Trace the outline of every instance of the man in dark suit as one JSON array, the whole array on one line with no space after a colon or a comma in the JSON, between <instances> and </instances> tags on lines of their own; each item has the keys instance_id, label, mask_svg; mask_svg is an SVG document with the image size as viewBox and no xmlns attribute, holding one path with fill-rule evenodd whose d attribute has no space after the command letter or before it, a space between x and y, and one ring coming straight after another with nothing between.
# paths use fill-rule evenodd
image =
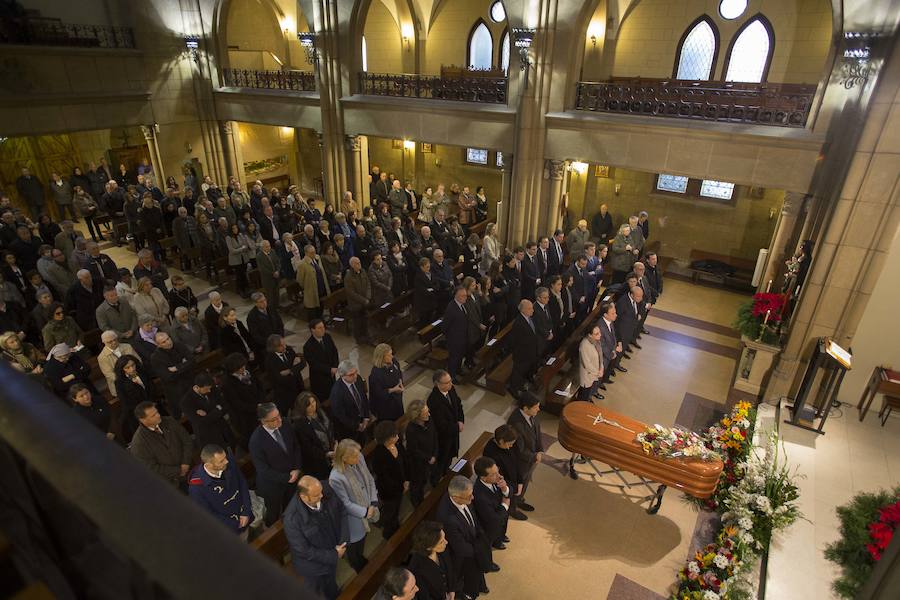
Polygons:
<instances>
[{"instance_id":1,"label":"man in dark suit","mask_svg":"<svg viewBox=\"0 0 900 600\"><path fill-rule=\"evenodd\" d=\"M529 393L521 395L518 401L518 409L513 411L507 422L517 432L517 439L515 445L515 451L518 461L518 466L522 479L522 489L516 500L517 508L527 511L533 511L534 507L526 502L525 495L537 464L542 461L543 451L541 428L537 416L540 409L540 399Z\"/></svg>"},{"instance_id":2,"label":"man in dark suit","mask_svg":"<svg viewBox=\"0 0 900 600\"><path fill-rule=\"evenodd\" d=\"M219 325L220 316L225 308L229 306L222 298L219 292L213 290L209 295L210 305L204 310L204 325L207 331L211 351L220 348L220 323Z\"/></svg>"},{"instance_id":3,"label":"man in dark suit","mask_svg":"<svg viewBox=\"0 0 900 600\"><path fill-rule=\"evenodd\" d=\"M339 363L339 355L334 341L326 331L324 320L316 318L310 321L309 326L311 334L303 346L303 355L309 365L310 379L310 389L321 403L330 395Z\"/></svg>"},{"instance_id":4,"label":"man in dark suit","mask_svg":"<svg viewBox=\"0 0 900 600\"><path fill-rule=\"evenodd\" d=\"M455 283L454 273L449 261L445 259L444 251L440 249L435 249L432 262L431 269L432 278L435 283L436 302L441 306L450 301L450 295Z\"/></svg>"},{"instance_id":5,"label":"man in dark suit","mask_svg":"<svg viewBox=\"0 0 900 600\"><path fill-rule=\"evenodd\" d=\"M550 243L548 236L543 236L539 238L538 246L535 257L538 267L540 273L540 277L543 285L547 285L547 281L550 275L552 275L549 271L550 249L549 251Z\"/></svg>"},{"instance_id":6,"label":"man in dark suit","mask_svg":"<svg viewBox=\"0 0 900 600\"><path fill-rule=\"evenodd\" d=\"M437 370L432 376L434 387L427 400L432 422L437 434L438 446L436 461L431 471L431 477L432 485L436 485L447 471L453 458L459 455L459 435L464 427L465 417L461 401L453 385L452 379L449 373L443 370Z\"/></svg>"},{"instance_id":7,"label":"man in dark suit","mask_svg":"<svg viewBox=\"0 0 900 600\"><path fill-rule=\"evenodd\" d=\"M518 305L519 314L514 318L512 328L507 338L507 347L511 348L513 359L513 368L508 384L509 389L513 396L517 396L522 390L527 379L531 377L538 364L540 357L540 339L537 333L537 328L533 320L534 307L530 300L521 300Z\"/></svg>"},{"instance_id":8,"label":"man in dark suit","mask_svg":"<svg viewBox=\"0 0 900 600\"><path fill-rule=\"evenodd\" d=\"M284 335L284 325L282 319L274 307L269 307L266 295L261 292L255 292L250 296L255 305L248 313L246 319L246 325L254 346L253 351L260 356L264 354L268 338L272 335Z\"/></svg>"},{"instance_id":9,"label":"man in dark suit","mask_svg":"<svg viewBox=\"0 0 900 600\"><path fill-rule=\"evenodd\" d=\"M271 334L266 342L266 350L264 364L267 377L272 389L272 398L281 411L287 413L293 406L295 399L305 389L302 370L306 367L307 363L303 355L298 355L294 349L287 345L282 335Z\"/></svg>"},{"instance_id":10,"label":"man in dark suit","mask_svg":"<svg viewBox=\"0 0 900 600\"><path fill-rule=\"evenodd\" d=\"M262 386L248 368L248 358L237 351L225 357L223 364L224 375L220 381L221 392L230 416L230 424L237 434L241 446L246 449L250 438L258 425L257 407L265 396ZM293 401L288 407L292 407Z\"/></svg>"},{"instance_id":11,"label":"man in dark suit","mask_svg":"<svg viewBox=\"0 0 900 600\"><path fill-rule=\"evenodd\" d=\"M156 348L151 356L151 364L153 371L162 383L167 406L172 416L176 418L181 418L181 401L193 384L195 363L193 351L182 344L174 342L167 332L158 331L155 335Z\"/></svg>"},{"instance_id":12,"label":"man in dark suit","mask_svg":"<svg viewBox=\"0 0 900 600\"><path fill-rule=\"evenodd\" d=\"M335 600L339 594L336 576L337 563L344 556L349 540L349 530L344 505L327 484L307 475L300 478L296 492L285 510L283 521L284 530L291 552L291 564L297 574L303 578L304 585L327 600Z\"/></svg>"},{"instance_id":13,"label":"man in dark suit","mask_svg":"<svg viewBox=\"0 0 900 600\"><path fill-rule=\"evenodd\" d=\"M225 448L229 448L233 443L233 437L229 424L230 417L227 411L221 392L215 388L215 382L210 374L203 372L195 376L193 388L181 399L182 411L191 424L192 430L198 444L201 448L211 444Z\"/></svg>"},{"instance_id":14,"label":"man in dark suit","mask_svg":"<svg viewBox=\"0 0 900 600\"><path fill-rule=\"evenodd\" d=\"M602 204L598 213L593 216L591 222L591 239L599 245L604 245L608 244L609 240L615 237L615 230L613 226L612 216L608 211L608 205Z\"/></svg>"},{"instance_id":15,"label":"man in dark suit","mask_svg":"<svg viewBox=\"0 0 900 600\"><path fill-rule=\"evenodd\" d=\"M527 516L516 507L515 498L521 493L522 479L518 465L518 458L514 449L518 435L515 429L506 423L495 429L494 436L485 447L483 455L494 460L498 467L501 475L510 488L510 495L512 501L509 513L510 517L517 520L527 520Z\"/></svg>"},{"instance_id":16,"label":"man in dark suit","mask_svg":"<svg viewBox=\"0 0 900 600\"><path fill-rule=\"evenodd\" d=\"M419 266L415 273L414 280L414 289L413 302L417 315L417 324L420 328L424 327L433 321L436 305L435 294L438 284L431 272L431 263L430 259L426 257L419 258Z\"/></svg>"},{"instance_id":17,"label":"man in dark suit","mask_svg":"<svg viewBox=\"0 0 900 600\"><path fill-rule=\"evenodd\" d=\"M529 241L526 245L521 267L521 275L522 297L534 301L536 288L541 284L540 269L536 258L537 252L537 246L535 242Z\"/></svg>"},{"instance_id":18,"label":"man in dark suit","mask_svg":"<svg viewBox=\"0 0 900 600\"><path fill-rule=\"evenodd\" d=\"M573 295L572 299L576 309L576 321L582 320L587 314L589 310L589 293L587 288L588 284L587 268L587 257L584 255L579 255L569 270L565 279L570 275L573 279L573 283L571 290Z\"/></svg>"},{"instance_id":19,"label":"man in dark suit","mask_svg":"<svg viewBox=\"0 0 900 600\"><path fill-rule=\"evenodd\" d=\"M553 321L549 305L550 299L550 295L549 290L545 287L538 287L535 294L536 300L533 305L534 310L533 319L537 336L540 341L539 356L544 358L552 344L554 336L553 329Z\"/></svg>"},{"instance_id":20,"label":"man in dark suit","mask_svg":"<svg viewBox=\"0 0 900 600\"><path fill-rule=\"evenodd\" d=\"M617 299L616 304L617 317L615 324L617 338L622 344L623 348L622 353L624 358L629 358L630 347L634 342L640 325L641 313L639 307L643 300L643 290L637 286L630 288L629 294L624 294ZM617 365L618 371L624 369Z\"/></svg>"},{"instance_id":21,"label":"man in dark suit","mask_svg":"<svg viewBox=\"0 0 900 600\"><path fill-rule=\"evenodd\" d=\"M492 560L490 544L480 523L470 505L473 499L473 482L462 476L456 476L449 483L447 495L440 501L436 517L443 525L448 547L456 573L457 588L456 597L474 598L483 592L488 592L483 573L501 570Z\"/></svg>"},{"instance_id":22,"label":"man in dark suit","mask_svg":"<svg viewBox=\"0 0 900 600\"><path fill-rule=\"evenodd\" d=\"M371 196L371 201L373 206L383 202L387 204L391 188L391 182L389 181L387 173L382 172L378 174L378 178L374 185L374 195Z\"/></svg>"},{"instance_id":23,"label":"man in dark suit","mask_svg":"<svg viewBox=\"0 0 900 600\"><path fill-rule=\"evenodd\" d=\"M557 274L561 274L565 271L564 264L566 253L565 238L565 234L562 229L557 229L554 233L553 238L548 241L548 275Z\"/></svg>"},{"instance_id":24,"label":"man in dark suit","mask_svg":"<svg viewBox=\"0 0 900 600\"><path fill-rule=\"evenodd\" d=\"M255 469L256 491L264 500L266 507L265 523L270 525L280 518L283 510L290 500L300 475L302 464L300 447L292 427L283 423L281 416L275 404L266 402L259 405L257 409L260 424L250 437L249 451Z\"/></svg>"},{"instance_id":25,"label":"man in dark suit","mask_svg":"<svg viewBox=\"0 0 900 600\"><path fill-rule=\"evenodd\" d=\"M167 416L161 416L154 402L146 401L138 404L134 410L134 414L140 425L136 430L129 446L130 453L148 468L177 487L181 486L189 472L194 448L191 437L175 418Z\"/></svg>"},{"instance_id":26,"label":"man in dark suit","mask_svg":"<svg viewBox=\"0 0 900 600\"><path fill-rule=\"evenodd\" d=\"M474 471L478 478L474 486L474 504L475 512L493 548L500 550L506 549L505 542L509 541L506 535L511 501L511 491L507 483L500 474L498 466L494 460L486 456L481 456L474 462Z\"/></svg>"},{"instance_id":27,"label":"man in dark suit","mask_svg":"<svg viewBox=\"0 0 900 600\"><path fill-rule=\"evenodd\" d=\"M604 375L599 388L605 390L605 383L612 383L610 378L614 376L613 371L618 365L622 349L622 345L617 337L614 324L617 319L617 310L614 302L608 301L601 305L601 318L599 322L601 333L601 347L603 355L603 367Z\"/></svg>"},{"instance_id":28,"label":"man in dark suit","mask_svg":"<svg viewBox=\"0 0 900 600\"><path fill-rule=\"evenodd\" d=\"M448 354L448 370L454 384L459 383L457 378L469 345L468 330L469 330L466 303L468 295L466 289L460 286L455 289L452 300L448 303L444 313L441 326L446 339Z\"/></svg>"},{"instance_id":29,"label":"man in dark suit","mask_svg":"<svg viewBox=\"0 0 900 600\"><path fill-rule=\"evenodd\" d=\"M280 240L280 235L274 215L273 210L271 206L266 206L263 210L263 215L259 225L259 232L261 237L270 243L270 245L275 246Z\"/></svg>"},{"instance_id":30,"label":"man in dark suit","mask_svg":"<svg viewBox=\"0 0 900 600\"><path fill-rule=\"evenodd\" d=\"M356 440L361 446L368 442L367 429L374 420L374 416L371 411L368 399L360 380L358 367L356 363L349 359L342 360L337 369L338 379L334 382L330 394L330 407L333 418L335 436L338 440L348 438Z\"/></svg>"}]
</instances>

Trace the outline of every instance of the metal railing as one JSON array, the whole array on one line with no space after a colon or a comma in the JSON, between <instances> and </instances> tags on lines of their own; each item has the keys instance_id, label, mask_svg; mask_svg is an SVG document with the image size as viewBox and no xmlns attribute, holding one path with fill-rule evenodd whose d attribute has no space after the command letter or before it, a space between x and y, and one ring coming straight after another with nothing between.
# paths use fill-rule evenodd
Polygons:
<instances>
[{"instance_id":1,"label":"metal railing","mask_svg":"<svg viewBox=\"0 0 900 600\"><path fill-rule=\"evenodd\" d=\"M5 531L13 556L24 536L25 560L32 559L32 535L40 532L53 541L54 554L40 567L65 572L65 580L50 578L54 589L69 586L71 594L58 597L118 597L113 589L126 590L132 594L148 579L164 591L146 598L284 598L311 600L315 597L296 577L247 545L221 523L127 453L34 380L13 370L4 360L0 366L0 488L16 494L17 501L6 506L29 525ZM119 567L119 561L125 561L131 567Z\"/></svg>"},{"instance_id":2,"label":"metal railing","mask_svg":"<svg viewBox=\"0 0 900 600\"><path fill-rule=\"evenodd\" d=\"M134 49L135 45L133 30L129 27L64 23L56 20L27 18L5 19L0 30L0 43L9 44L120 49Z\"/></svg>"},{"instance_id":3,"label":"metal railing","mask_svg":"<svg viewBox=\"0 0 900 600\"><path fill-rule=\"evenodd\" d=\"M507 104L508 78L484 77L461 77L445 78L434 76L411 74L386 74L359 72L359 90L360 94L392 97L415 98L482 103L495 104Z\"/></svg>"},{"instance_id":4,"label":"metal railing","mask_svg":"<svg viewBox=\"0 0 900 600\"><path fill-rule=\"evenodd\" d=\"M249 88L294 91L312 92L316 91L316 79L314 73L302 71L247 70L226 68L223 72L225 86L230 87Z\"/></svg>"},{"instance_id":5,"label":"metal railing","mask_svg":"<svg viewBox=\"0 0 900 600\"><path fill-rule=\"evenodd\" d=\"M806 126L817 86L804 84L755 84L708 81L703 82L679 80L649 79L642 78L604 82L581 82L577 83L576 110L645 116L655 116L682 119L754 124L801 128Z\"/></svg>"}]
</instances>

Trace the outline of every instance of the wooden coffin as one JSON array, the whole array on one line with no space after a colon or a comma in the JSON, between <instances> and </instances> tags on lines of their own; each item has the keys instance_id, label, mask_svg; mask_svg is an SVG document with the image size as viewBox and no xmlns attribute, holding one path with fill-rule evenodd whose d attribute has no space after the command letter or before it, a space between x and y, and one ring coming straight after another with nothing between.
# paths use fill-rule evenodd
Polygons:
<instances>
[{"instance_id":1,"label":"wooden coffin","mask_svg":"<svg viewBox=\"0 0 900 600\"><path fill-rule=\"evenodd\" d=\"M647 455L635 438L636 434L646 430L646 424L624 415L587 402L575 401L567 404L563 409L559 425L559 440L562 446L570 451L677 489L697 498L708 498L714 493L723 465L722 460L706 461L698 459L661 459ZM601 413L604 419L615 421L636 433L604 423L594 424L595 417Z\"/></svg>"}]
</instances>

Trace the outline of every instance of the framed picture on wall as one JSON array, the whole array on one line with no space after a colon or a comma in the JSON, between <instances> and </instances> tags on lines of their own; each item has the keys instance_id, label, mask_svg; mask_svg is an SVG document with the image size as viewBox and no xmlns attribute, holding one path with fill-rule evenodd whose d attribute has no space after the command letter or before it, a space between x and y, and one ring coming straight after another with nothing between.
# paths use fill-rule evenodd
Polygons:
<instances>
[{"instance_id":1,"label":"framed picture on wall","mask_svg":"<svg viewBox=\"0 0 900 600\"><path fill-rule=\"evenodd\" d=\"M595 172L595 177L610 178L610 167L607 165L596 165Z\"/></svg>"},{"instance_id":2,"label":"framed picture on wall","mask_svg":"<svg viewBox=\"0 0 900 600\"><path fill-rule=\"evenodd\" d=\"M392 149L403 149L403 140L399 139L393 139L392 142Z\"/></svg>"},{"instance_id":3,"label":"framed picture on wall","mask_svg":"<svg viewBox=\"0 0 900 600\"><path fill-rule=\"evenodd\" d=\"M421 142L421 152L424 153L432 153L434 152L433 145L432 143Z\"/></svg>"}]
</instances>

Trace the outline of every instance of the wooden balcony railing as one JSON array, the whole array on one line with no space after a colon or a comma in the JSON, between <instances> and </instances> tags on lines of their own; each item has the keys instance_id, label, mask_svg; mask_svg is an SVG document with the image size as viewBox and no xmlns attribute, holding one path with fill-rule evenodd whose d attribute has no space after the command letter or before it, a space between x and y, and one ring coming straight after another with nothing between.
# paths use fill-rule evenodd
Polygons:
<instances>
[{"instance_id":1,"label":"wooden balcony railing","mask_svg":"<svg viewBox=\"0 0 900 600\"><path fill-rule=\"evenodd\" d=\"M577 87L576 110L663 117L680 119L754 124L801 128L806 126L816 89L816 85L798 84L762 84L652 79L616 79L608 82L578 82Z\"/></svg>"},{"instance_id":2,"label":"wooden balcony railing","mask_svg":"<svg viewBox=\"0 0 900 600\"><path fill-rule=\"evenodd\" d=\"M497 104L507 104L508 78L480 77L461 77L445 78L434 76L411 74L384 74L359 72L359 90L361 94L381 96L428 99Z\"/></svg>"},{"instance_id":3,"label":"wooden balcony railing","mask_svg":"<svg viewBox=\"0 0 900 600\"><path fill-rule=\"evenodd\" d=\"M133 30L128 27L64 23L58 20L36 17L13 17L2 20L0 28L0 43L8 44L123 49L135 49Z\"/></svg>"},{"instance_id":4,"label":"wooden balcony railing","mask_svg":"<svg viewBox=\"0 0 900 600\"><path fill-rule=\"evenodd\" d=\"M279 90L312 92L316 91L316 83L315 74L311 72L297 71L243 70L242 69L224 69L224 79L226 87L235 87Z\"/></svg>"}]
</instances>

